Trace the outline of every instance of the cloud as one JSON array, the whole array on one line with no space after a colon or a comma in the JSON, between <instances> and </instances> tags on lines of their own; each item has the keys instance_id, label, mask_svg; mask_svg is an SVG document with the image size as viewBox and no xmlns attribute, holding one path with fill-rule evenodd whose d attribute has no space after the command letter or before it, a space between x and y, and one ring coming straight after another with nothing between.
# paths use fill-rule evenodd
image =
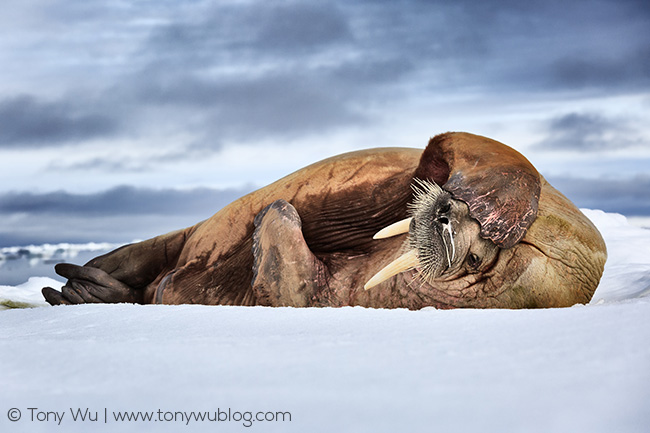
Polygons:
<instances>
[{"instance_id":1,"label":"cloud","mask_svg":"<svg viewBox=\"0 0 650 433\"><path fill-rule=\"evenodd\" d=\"M30 95L22 95L0 100L0 147L15 147L20 146L43 147L66 143L75 142L113 135L119 130L119 122L112 117L75 107L72 103L64 101L45 102Z\"/></svg>"},{"instance_id":2,"label":"cloud","mask_svg":"<svg viewBox=\"0 0 650 433\"><path fill-rule=\"evenodd\" d=\"M155 161L151 158L140 158L136 159L126 157L122 158L100 157L92 157L75 162L68 161L67 159L58 159L51 162L47 168L49 170L61 171L65 172L80 171L86 172L99 171L111 173L141 173L152 169L152 162Z\"/></svg>"},{"instance_id":3,"label":"cloud","mask_svg":"<svg viewBox=\"0 0 650 433\"><path fill-rule=\"evenodd\" d=\"M197 110L195 116L199 121L200 131L211 137L207 142L220 142L225 138L251 141L270 136L277 137L294 136L298 134L322 133L338 127L362 123L368 118L350 105L348 99L335 89L328 87L328 81L318 77L284 73L257 78L221 79L209 79L203 80L188 76L178 75L177 80L185 84L177 87L168 87L161 83L168 78L156 79L156 72L146 76L135 91L140 100L154 106L174 105Z\"/></svg>"},{"instance_id":4,"label":"cloud","mask_svg":"<svg viewBox=\"0 0 650 433\"><path fill-rule=\"evenodd\" d=\"M195 224L203 218L190 215L98 215L92 218L87 216L54 214L22 214L16 216L9 221L0 219L0 247L66 243L107 242L121 244L150 238Z\"/></svg>"},{"instance_id":5,"label":"cloud","mask_svg":"<svg viewBox=\"0 0 650 433\"><path fill-rule=\"evenodd\" d=\"M72 160L68 158L61 158L53 160L47 165L46 170L65 172L73 172L80 171L84 172L127 173L136 173L153 172L160 168L160 164L176 164L180 161L202 161L213 152L221 149L221 143L217 141L210 142L192 142L176 144L175 149L155 148L148 149L145 156L137 157L127 155L105 154L101 156L93 156Z\"/></svg>"},{"instance_id":6,"label":"cloud","mask_svg":"<svg viewBox=\"0 0 650 433\"><path fill-rule=\"evenodd\" d=\"M247 81L251 72L255 78L291 72L292 78L309 77L305 82L326 82L327 89L336 93L349 89L348 82L353 79L360 92L350 92L345 102L352 103L359 97L387 87L401 88L401 84L416 77L421 82L412 90L443 91L470 89L487 94L575 90L584 87L622 91L642 88L650 83L648 71L650 38L641 30L650 25L650 13L637 2L607 2L567 4L554 0L525 3L504 0L496 2L411 2L407 4L360 2L351 5L344 2L331 2L308 6L294 1L275 6L262 3L210 6L201 13L188 14L154 30L141 51L148 63L165 69L173 76L182 71L208 72L230 71ZM406 66L389 82L364 81L356 72L354 65L379 65L383 63ZM340 71L327 78L327 69Z\"/></svg>"},{"instance_id":7,"label":"cloud","mask_svg":"<svg viewBox=\"0 0 650 433\"><path fill-rule=\"evenodd\" d=\"M249 191L250 187L220 190L205 188L199 188L188 190L138 188L130 186L119 186L102 192L91 194L75 194L63 191L39 194L24 192L9 192L0 194L0 214L8 214L77 215L92 217L99 215L116 215L197 214L213 212Z\"/></svg>"},{"instance_id":8,"label":"cloud","mask_svg":"<svg viewBox=\"0 0 650 433\"><path fill-rule=\"evenodd\" d=\"M295 56L302 58L340 44L352 42L352 35L348 17L335 3L329 2L307 4L299 2L276 4L265 2L245 4L215 4L199 5L184 14L176 15L167 24L155 28L139 54L152 61L171 61L175 63L180 59L194 67L205 65L217 65L226 59L236 64L248 61L263 65L267 59L288 58Z\"/></svg>"},{"instance_id":9,"label":"cloud","mask_svg":"<svg viewBox=\"0 0 650 433\"><path fill-rule=\"evenodd\" d=\"M573 112L551 119L544 128L547 132L547 136L535 146L537 149L551 151L595 151L612 150L637 146L643 143L638 134L637 130L632 125L632 120L624 118L609 118L596 113L581 113Z\"/></svg>"},{"instance_id":10,"label":"cloud","mask_svg":"<svg viewBox=\"0 0 650 433\"><path fill-rule=\"evenodd\" d=\"M296 3L289 5L282 5L258 8L254 8L253 20L259 24L259 30L254 41L255 48L260 51L299 52L316 49L331 45L350 41L352 37L347 18L336 5L330 3L310 4Z\"/></svg>"},{"instance_id":11,"label":"cloud","mask_svg":"<svg viewBox=\"0 0 650 433\"><path fill-rule=\"evenodd\" d=\"M259 3L255 7L238 5L217 5L206 9L203 14L191 14L154 29L140 51L145 64L116 88L118 92L147 107L176 107L196 120L194 126L203 133L202 141L211 142L215 138L254 142L267 137L282 138L324 133L341 128L366 124L370 120L367 113L360 109L361 105L385 94L379 87L388 85L409 69L382 54L374 58L352 55L359 40L353 36L349 16L333 3L307 5L296 3L277 5Z\"/></svg>"},{"instance_id":12,"label":"cloud","mask_svg":"<svg viewBox=\"0 0 650 433\"><path fill-rule=\"evenodd\" d=\"M629 216L650 216L650 176L646 175L627 179L594 179L563 177L553 177L548 181L570 199L579 207L590 208L619 213Z\"/></svg>"},{"instance_id":13,"label":"cloud","mask_svg":"<svg viewBox=\"0 0 650 433\"><path fill-rule=\"evenodd\" d=\"M124 5L104 1L92 7L75 1L46 6L45 12L26 9L23 29L15 18L10 29L28 42L18 46L0 44L0 61L19 73L17 52L24 64L36 65L27 75L26 88L37 89L54 78L60 96L52 98L33 90L33 96L6 96L0 103L0 121L7 126L0 133L0 147L61 145L128 132L139 137L145 147L152 132L192 131L197 141L210 142L238 141L261 142L261 138L285 139L327 133L345 128L373 126L390 116L372 115L369 107L387 110L412 98L427 98L444 103L446 97L469 92L490 101L510 94L518 97L567 91L630 92L645 88L650 84L650 35L642 30L650 26L650 14L641 1L607 1L566 4L558 0L478 2L465 0L454 2L358 2L330 1L315 3L292 2L153 2Z\"/></svg>"},{"instance_id":14,"label":"cloud","mask_svg":"<svg viewBox=\"0 0 650 433\"><path fill-rule=\"evenodd\" d=\"M63 191L47 193L10 192L0 193L0 247L18 245L66 242L82 242L101 241L122 243L151 237L194 224L209 217L224 206L252 190L251 186L227 189L198 188L187 190L138 188L130 186L122 186L92 194L76 194Z\"/></svg>"},{"instance_id":15,"label":"cloud","mask_svg":"<svg viewBox=\"0 0 650 433\"><path fill-rule=\"evenodd\" d=\"M557 57L550 65L550 75L551 83L559 87L577 90L585 88L590 89L645 89L650 85L650 40L644 43L634 44L623 47L617 47L611 50L592 52L570 52ZM594 51L592 46L590 51Z\"/></svg>"}]
</instances>

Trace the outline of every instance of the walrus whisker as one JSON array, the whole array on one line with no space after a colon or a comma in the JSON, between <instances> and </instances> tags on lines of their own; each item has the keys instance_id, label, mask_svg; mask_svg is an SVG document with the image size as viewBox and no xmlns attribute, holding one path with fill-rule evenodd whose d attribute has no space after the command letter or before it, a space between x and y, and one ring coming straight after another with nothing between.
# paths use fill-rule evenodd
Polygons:
<instances>
[{"instance_id":1,"label":"walrus whisker","mask_svg":"<svg viewBox=\"0 0 650 433\"><path fill-rule=\"evenodd\" d=\"M390 237L409 232L410 225L413 218L410 217L405 219L401 220L386 227L377 232L373 237L373 239L381 239Z\"/></svg>"},{"instance_id":2,"label":"walrus whisker","mask_svg":"<svg viewBox=\"0 0 650 433\"><path fill-rule=\"evenodd\" d=\"M375 274L364 286L364 290L367 290L381 283L391 277L400 273L414 268L420 265L417 255L417 251L412 249L399 257Z\"/></svg>"},{"instance_id":3,"label":"walrus whisker","mask_svg":"<svg viewBox=\"0 0 650 433\"><path fill-rule=\"evenodd\" d=\"M411 186L414 194L414 201L407 206L412 210L423 207L428 207L434 203L435 203L438 198L443 191L441 187L432 181L414 178L414 182Z\"/></svg>"}]
</instances>

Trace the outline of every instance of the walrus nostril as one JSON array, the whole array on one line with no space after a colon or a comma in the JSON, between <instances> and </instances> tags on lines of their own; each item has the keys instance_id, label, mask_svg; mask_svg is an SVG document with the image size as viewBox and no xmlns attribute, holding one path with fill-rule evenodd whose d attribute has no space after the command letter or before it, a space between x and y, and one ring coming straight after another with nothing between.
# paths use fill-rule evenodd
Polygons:
<instances>
[{"instance_id":1,"label":"walrus nostril","mask_svg":"<svg viewBox=\"0 0 650 433\"><path fill-rule=\"evenodd\" d=\"M442 216L438 218L438 220L439 222L444 225L448 225L449 223L449 219L447 217L443 216Z\"/></svg>"}]
</instances>

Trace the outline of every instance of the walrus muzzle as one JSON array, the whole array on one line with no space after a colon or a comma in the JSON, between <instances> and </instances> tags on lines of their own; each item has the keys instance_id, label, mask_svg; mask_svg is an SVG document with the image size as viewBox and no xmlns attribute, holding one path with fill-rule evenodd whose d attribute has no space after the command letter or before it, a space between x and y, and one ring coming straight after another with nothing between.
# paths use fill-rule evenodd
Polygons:
<instances>
[{"instance_id":1,"label":"walrus muzzle","mask_svg":"<svg viewBox=\"0 0 650 433\"><path fill-rule=\"evenodd\" d=\"M462 213L455 210L463 205L456 200L433 181L425 181L418 179L413 179L414 201L409 205L410 217L393 224L381 230L375 235L373 239L381 239L402 234L409 233L406 252L381 270L364 285L364 289L369 289L395 275L412 269L416 269L424 281L430 281L451 270L456 262L456 254L455 227L459 227L462 223Z\"/></svg>"}]
</instances>

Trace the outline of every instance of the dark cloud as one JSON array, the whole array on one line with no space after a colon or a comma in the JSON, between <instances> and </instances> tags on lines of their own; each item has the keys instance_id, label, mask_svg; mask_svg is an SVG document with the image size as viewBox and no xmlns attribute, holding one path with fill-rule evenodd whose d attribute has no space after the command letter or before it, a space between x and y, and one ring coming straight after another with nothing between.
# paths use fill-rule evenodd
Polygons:
<instances>
[{"instance_id":1,"label":"dark cloud","mask_svg":"<svg viewBox=\"0 0 650 433\"><path fill-rule=\"evenodd\" d=\"M584 88L591 89L612 88L619 89L631 86L647 87L650 83L650 40L647 45L633 48L630 52L610 52L587 55L583 53L573 53L569 56L560 57L553 62L550 69L550 77L553 83L561 87L571 88L575 90Z\"/></svg>"},{"instance_id":2,"label":"dark cloud","mask_svg":"<svg viewBox=\"0 0 650 433\"><path fill-rule=\"evenodd\" d=\"M363 1L225 3L219 2L148 2L126 5L107 2L89 6L83 2L67 2L48 7L40 17L44 24L29 31L39 37L21 56L42 71L43 82L55 70L57 87L66 95L52 102L36 92L33 97L14 97L0 102L0 146L67 144L128 131L146 140L150 132L164 128L170 131L191 131L197 140L209 143L230 139L258 141L260 137L286 138L381 122L384 117L370 118L368 107L386 106L413 97L427 97L444 105L445 96L469 92L492 101L511 94L518 97L566 91L616 93L637 92L650 86L650 13L643 1L566 2L558 0L531 2L504 0L491 2L441 1L387 2ZM75 92L80 76L94 93Z\"/></svg>"},{"instance_id":3,"label":"dark cloud","mask_svg":"<svg viewBox=\"0 0 650 433\"><path fill-rule=\"evenodd\" d=\"M377 83L396 78L405 68L386 59L342 60L337 55L349 52L354 42L348 18L336 5L330 3L306 5L297 3L278 5L261 3L255 7L238 5L214 6L201 15L182 18L154 30L141 52L147 63L123 84L119 85L117 91L133 97L135 104L145 104L150 107L175 107L195 113L194 117L200 119L198 127L206 134L201 139L206 142L234 137L238 140L258 140L269 136L282 137L326 132L333 129L365 123L368 119L359 107L360 103L373 99L383 93L376 89ZM317 57L332 52L332 59L323 63L313 62Z\"/></svg>"},{"instance_id":4,"label":"dark cloud","mask_svg":"<svg viewBox=\"0 0 650 433\"><path fill-rule=\"evenodd\" d=\"M353 41L348 17L332 2L305 4L300 2L281 4L260 2L255 4L214 4L204 7L197 5L196 13L190 13L185 16L177 16L168 24L155 29L139 54L153 62L170 61L173 65L180 59L194 67L221 65L225 61L236 63L247 61L262 63L267 59L289 58L296 56L303 58L311 53Z\"/></svg>"},{"instance_id":5,"label":"dark cloud","mask_svg":"<svg viewBox=\"0 0 650 433\"><path fill-rule=\"evenodd\" d=\"M496 98L503 94L520 94L534 95L540 92L587 91L592 92L622 93L647 89L650 84L648 49L650 45L650 14L635 2L567 2L548 0L539 2L481 2L465 1L443 4L431 2L419 8L404 8L404 27L416 30L411 37L407 30L397 37L395 46L407 59L418 59L420 68L443 73L442 78L436 74L431 75L443 86L453 85L455 90L471 89L485 96ZM387 34L399 33L389 27Z\"/></svg>"},{"instance_id":6,"label":"dark cloud","mask_svg":"<svg viewBox=\"0 0 650 433\"><path fill-rule=\"evenodd\" d=\"M280 71L293 79L308 77L307 83L322 83L332 92L347 90L351 81L359 91L348 93L345 102L350 104L375 91L380 98L387 86L398 86L414 76L421 80L418 84L420 90L471 89L485 93L509 91L515 93L584 88L637 89L650 84L648 53L650 34L641 31L650 27L650 14L637 2L584 2L567 4L561 1L519 2L502 0L497 2L441 1L399 3L391 2L342 2L308 6L296 2L273 6L267 4L214 6L199 14L177 19L170 24L156 29L141 51L151 66L164 69L170 74L204 71L234 66L276 74ZM390 64L390 71L399 71L380 87L375 80L364 81L358 65L377 66L379 71L382 64ZM250 78L240 73L243 85ZM192 81L176 80L180 87L184 81L193 86ZM338 70L337 74L328 75L328 70ZM175 80L166 79L166 86ZM414 69L415 76L407 73Z\"/></svg>"},{"instance_id":7,"label":"dark cloud","mask_svg":"<svg viewBox=\"0 0 650 433\"><path fill-rule=\"evenodd\" d=\"M615 119L606 117L596 113L581 113L573 112L550 120L545 127L548 136L536 145L536 149L551 151L563 150L568 151L593 151L612 150L642 145L643 143L634 127L631 120L622 118Z\"/></svg>"},{"instance_id":8,"label":"dark cloud","mask_svg":"<svg viewBox=\"0 0 650 433\"><path fill-rule=\"evenodd\" d=\"M119 187L101 193L84 195L61 192L40 194L26 193L5 193L0 195L0 246L69 242L85 242L98 241L122 243L151 237L194 224L208 217L230 202L250 191L250 187L220 190L201 188L190 190L157 190L128 187Z\"/></svg>"},{"instance_id":9,"label":"dark cloud","mask_svg":"<svg viewBox=\"0 0 650 433\"><path fill-rule=\"evenodd\" d=\"M301 51L317 49L326 46L343 42L350 41L352 37L347 18L335 5L323 3L317 4L307 4L298 3L291 5L271 6L268 10L264 11L263 16L257 19L260 29L255 41L255 45L258 50L287 51Z\"/></svg>"},{"instance_id":10,"label":"dark cloud","mask_svg":"<svg viewBox=\"0 0 650 433\"><path fill-rule=\"evenodd\" d=\"M121 244L150 238L195 224L204 218L191 215L97 215L93 217L73 215L51 214L24 214L14 218L14 223L10 224L4 221L0 221L0 247L67 243L111 242Z\"/></svg>"},{"instance_id":11,"label":"dark cloud","mask_svg":"<svg viewBox=\"0 0 650 433\"><path fill-rule=\"evenodd\" d=\"M138 188L129 186L123 186L93 194L75 194L63 191L41 194L12 192L0 194L0 247L18 245L69 242L129 242L137 238L147 238L191 225L209 217L224 206L252 190L251 186L228 189L199 188L187 190Z\"/></svg>"},{"instance_id":12,"label":"dark cloud","mask_svg":"<svg viewBox=\"0 0 650 433\"><path fill-rule=\"evenodd\" d=\"M62 143L80 142L86 140L113 135L118 129L118 121L112 117L78 108L72 104L64 101L47 102L28 95L22 95L13 97L0 101L0 147L10 147L23 146L42 147L56 145Z\"/></svg>"},{"instance_id":13,"label":"dark cloud","mask_svg":"<svg viewBox=\"0 0 650 433\"><path fill-rule=\"evenodd\" d=\"M549 179L549 182L570 199L579 207L603 210L607 212L615 212L630 216L650 216L650 175L621 179L591 179L564 177L556 177Z\"/></svg>"},{"instance_id":14,"label":"dark cloud","mask_svg":"<svg viewBox=\"0 0 650 433\"><path fill-rule=\"evenodd\" d=\"M211 141L219 143L224 138L233 138L248 140L259 139L270 135L277 137L318 132L322 133L333 128L363 122L366 118L361 112L350 106L346 95L342 95L340 89L327 86L329 82L320 77L308 76L302 77L291 74L273 75L256 78L244 79L200 80L193 77L184 76L179 78L185 85L177 87L167 87L155 78L155 74L149 74L136 91L141 100L155 106L172 104L187 107L197 108L202 111L195 115L204 119L201 126L202 130L212 137Z\"/></svg>"},{"instance_id":15,"label":"dark cloud","mask_svg":"<svg viewBox=\"0 0 650 433\"><path fill-rule=\"evenodd\" d=\"M238 83L223 87L216 98L219 103L219 109L211 119L211 127L218 135L234 136L240 139L258 139L270 135L280 137L288 135L323 133L336 128L364 122L368 117L349 103L349 99L336 88L328 87L329 82L320 82L299 77L279 76L251 82Z\"/></svg>"},{"instance_id":16,"label":"dark cloud","mask_svg":"<svg viewBox=\"0 0 650 433\"><path fill-rule=\"evenodd\" d=\"M162 189L158 190L125 186L119 186L103 192L92 194L74 194L62 191L41 194L9 192L0 195L0 214L9 214L78 215L91 217L99 215L106 216L116 215L195 214L209 215L216 210L232 201L245 193L250 191L250 187L246 188L218 190L206 188L200 188L189 190Z\"/></svg>"}]
</instances>

